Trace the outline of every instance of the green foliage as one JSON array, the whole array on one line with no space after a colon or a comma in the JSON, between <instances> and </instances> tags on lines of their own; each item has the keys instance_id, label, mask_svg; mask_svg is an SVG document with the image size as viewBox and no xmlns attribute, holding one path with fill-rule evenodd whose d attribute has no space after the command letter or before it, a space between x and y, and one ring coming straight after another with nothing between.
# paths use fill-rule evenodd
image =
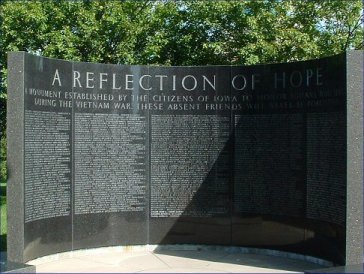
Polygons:
<instances>
[{"instance_id":1,"label":"green foliage","mask_svg":"<svg viewBox=\"0 0 364 274\"><path fill-rule=\"evenodd\" d=\"M147 25L145 21L146 14L151 3L140 1L51 1L8 1L3 4L2 11L3 22L2 27L5 51L20 50L41 54L45 56L66 59L109 63L107 62L128 63L133 62L133 53L136 41L136 37L143 29L143 25Z\"/></svg>"},{"instance_id":2,"label":"green foliage","mask_svg":"<svg viewBox=\"0 0 364 274\"><path fill-rule=\"evenodd\" d=\"M57 58L106 63L188 65L221 64L248 64L302 60L335 54L349 48L363 48L361 20L362 0L276 0L244 1L93 1L73 1L61 0L23 1L2 1L0 5L0 31L1 63L5 68L5 55L7 51L21 50Z\"/></svg>"}]
</instances>

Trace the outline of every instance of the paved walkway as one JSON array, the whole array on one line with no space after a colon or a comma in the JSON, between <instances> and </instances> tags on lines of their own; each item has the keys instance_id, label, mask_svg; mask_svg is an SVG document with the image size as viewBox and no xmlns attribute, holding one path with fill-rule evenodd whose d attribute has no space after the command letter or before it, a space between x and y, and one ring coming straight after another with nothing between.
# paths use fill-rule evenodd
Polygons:
<instances>
[{"instance_id":1,"label":"paved walkway","mask_svg":"<svg viewBox=\"0 0 364 274\"><path fill-rule=\"evenodd\" d=\"M36 265L37 273L285 273L304 272L304 270L316 269L324 267L317 264L305 261L273 256L257 254L248 254L228 252L221 250L157 250L152 251L122 248L109 248L96 249L63 253L45 257L28 262L27 264Z\"/></svg>"}]
</instances>

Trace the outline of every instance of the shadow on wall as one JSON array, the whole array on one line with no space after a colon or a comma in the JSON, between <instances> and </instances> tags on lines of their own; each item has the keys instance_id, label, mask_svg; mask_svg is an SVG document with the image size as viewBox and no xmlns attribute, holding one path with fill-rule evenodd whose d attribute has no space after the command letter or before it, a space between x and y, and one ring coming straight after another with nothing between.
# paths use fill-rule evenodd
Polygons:
<instances>
[{"instance_id":1,"label":"shadow on wall","mask_svg":"<svg viewBox=\"0 0 364 274\"><path fill-rule=\"evenodd\" d=\"M151 244L198 244L252 247L292 252L322 258L343 265L345 258L343 243L345 239L344 228L338 225L306 218L306 170L300 173L301 178L297 179L296 171L287 169L286 165L290 162L289 156L293 149L302 153L306 153L305 140L296 145L300 146L299 150L295 147L289 147L290 137L279 118L286 119L291 114L285 114L283 118L278 116L266 121L270 127L263 130L272 134L259 134L260 129L255 126L248 128L244 119L244 131L238 129L231 134L202 182L185 207L184 212L177 216L172 213L162 218L153 218L153 207L151 213L149 235ZM253 138L259 146L253 147L247 142L241 142L243 138ZM174 192L176 202L185 195L189 196L190 193ZM167 251L162 248L155 251L161 254L173 255L175 251ZM250 151L247 157L238 145L246 145ZM179 256L189 256L199 251L190 252L177 252ZM195 147L188 147L191 151L186 153L196 156ZM242 188L240 179L247 176L252 181L246 180ZM300 202L295 199L289 198L295 195L304 201L297 207ZM240 156L249 165L241 166ZM252 125L263 124L253 119ZM193 181L179 183L197 185ZM244 191L249 193L240 197L239 192ZM189 163L178 162L182 168ZM279 122L275 124L271 123L275 118ZM174 181L180 180L177 173ZM302 124L306 127L305 120L301 119ZM172 205L167 210L174 210ZM301 163L304 169L306 163ZM236 127L241 125L241 120ZM301 134L306 134L304 129ZM267 168L272 171L267 173ZM238 172L244 172L243 176ZM191 190L186 188L186 192Z\"/></svg>"}]
</instances>

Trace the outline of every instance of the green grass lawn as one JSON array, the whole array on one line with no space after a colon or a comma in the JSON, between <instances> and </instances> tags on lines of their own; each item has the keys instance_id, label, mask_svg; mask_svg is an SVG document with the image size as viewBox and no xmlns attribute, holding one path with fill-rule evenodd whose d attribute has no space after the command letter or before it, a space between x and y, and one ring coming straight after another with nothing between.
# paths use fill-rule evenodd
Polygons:
<instances>
[{"instance_id":1,"label":"green grass lawn","mask_svg":"<svg viewBox=\"0 0 364 274\"><path fill-rule=\"evenodd\" d=\"M4 183L0 183L0 206L1 204L0 211L0 251L5 251L6 249L6 240L7 228L6 209L6 184Z\"/></svg>"}]
</instances>

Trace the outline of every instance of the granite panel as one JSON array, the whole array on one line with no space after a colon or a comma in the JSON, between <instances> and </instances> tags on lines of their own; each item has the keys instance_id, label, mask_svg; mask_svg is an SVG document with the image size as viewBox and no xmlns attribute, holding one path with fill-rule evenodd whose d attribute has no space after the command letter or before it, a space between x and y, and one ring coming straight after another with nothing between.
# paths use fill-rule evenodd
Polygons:
<instances>
[{"instance_id":1,"label":"granite panel","mask_svg":"<svg viewBox=\"0 0 364 274\"><path fill-rule=\"evenodd\" d=\"M346 245L346 264L357 264L363 262L363 185L363 89L364 85L363 76L363 69L364 65L363 58L363 51L349 51L346 56L347 99L347 151L346 166L347 186L346 192L347 198L347 202Z\"/></svg>"},{"instance_id":2,"label":"granite panel","mask_svg":"<svg viewBox=\"0 0 364 274\"><path fill-rule=\"evenodd\" d=\"M140 87L137 79L142 75L148 75L148 67L106 65L86 63L73 63L73 69L74 81L72 102L73 118L73 186L74 192L73 201L74 205L73 214L73 249L103 246L143 244L147 243L148 179L148 110L140 107L147 92Z\"/></svg>"},{"instance_id":3,"label":"granite panel","mask_svg":"<svg viewBox=\"0 0 364 274\"><path fill-rule=\"evenodd\" d=\"M336 57L302 62L264 66L252 66L247 73L244 67L232 67L232 75L255 75L256 83L254 91L247 91L246 97L240 99L245 106L241 111L235 113L234 180L234 199L232 231L232 242L237 245L256 246L283 250L306 254L310 254L340 263L345 262L345 251L342 245L345 241L346 203L345 153L346 149L345 59L342 55ZM243 229L248 233L240 233Z\"/></svg>"},{"instance_id":4,"label":"granite panel","mask_svg":"<svg viewBox=\"0 0 364 274\"><path fill-rule=\"evenodd\" d=\"M150 202L149 243L154 244L190 243L195 244L199 243L212 244L217 243L227 245L231 243L230 226L232 158L231 127L231 110L236 104L230 93L229 83L230 73L230 67L174 67L170 68L150 68L151 79L159 78L158 75L165 75L162 87L160 81L152 81L149 99L151 104L156 104L160 108L150 110Z\"/></svg>"},{"instance_id":5,"label":"granite panel","mask_svg":"<svg viewBox=\"0 0 364 274\"><path fill-rule=\"evenodd\" d=\"M24 160L24 253L24 262L44 255L61 252L72 249L72 220L71 211L72 207L71 200L72 195L71 184L71 169L72 159L71 154L72 150L71 137L72 128L71 121L71 108L64 104L66 94L71 90L71 76L69 72L72 66L68 61L56 60L25 54L24 83Z\"/></svg>"},{"instance_id":6,"label":"granite panel","mask_svg":"<svg viewBox=\"0 0 364 274\"><path fill-rule=\"evenodd\" d=\"M8 170L7 193L7 243L8 259L17 262L24 262L24 184L24 149L23 145L24 141L24 98L23 94L24 90L24 53L8 53L8 74L7 125L7 166Z\"/></svg>"}]
</instances>

